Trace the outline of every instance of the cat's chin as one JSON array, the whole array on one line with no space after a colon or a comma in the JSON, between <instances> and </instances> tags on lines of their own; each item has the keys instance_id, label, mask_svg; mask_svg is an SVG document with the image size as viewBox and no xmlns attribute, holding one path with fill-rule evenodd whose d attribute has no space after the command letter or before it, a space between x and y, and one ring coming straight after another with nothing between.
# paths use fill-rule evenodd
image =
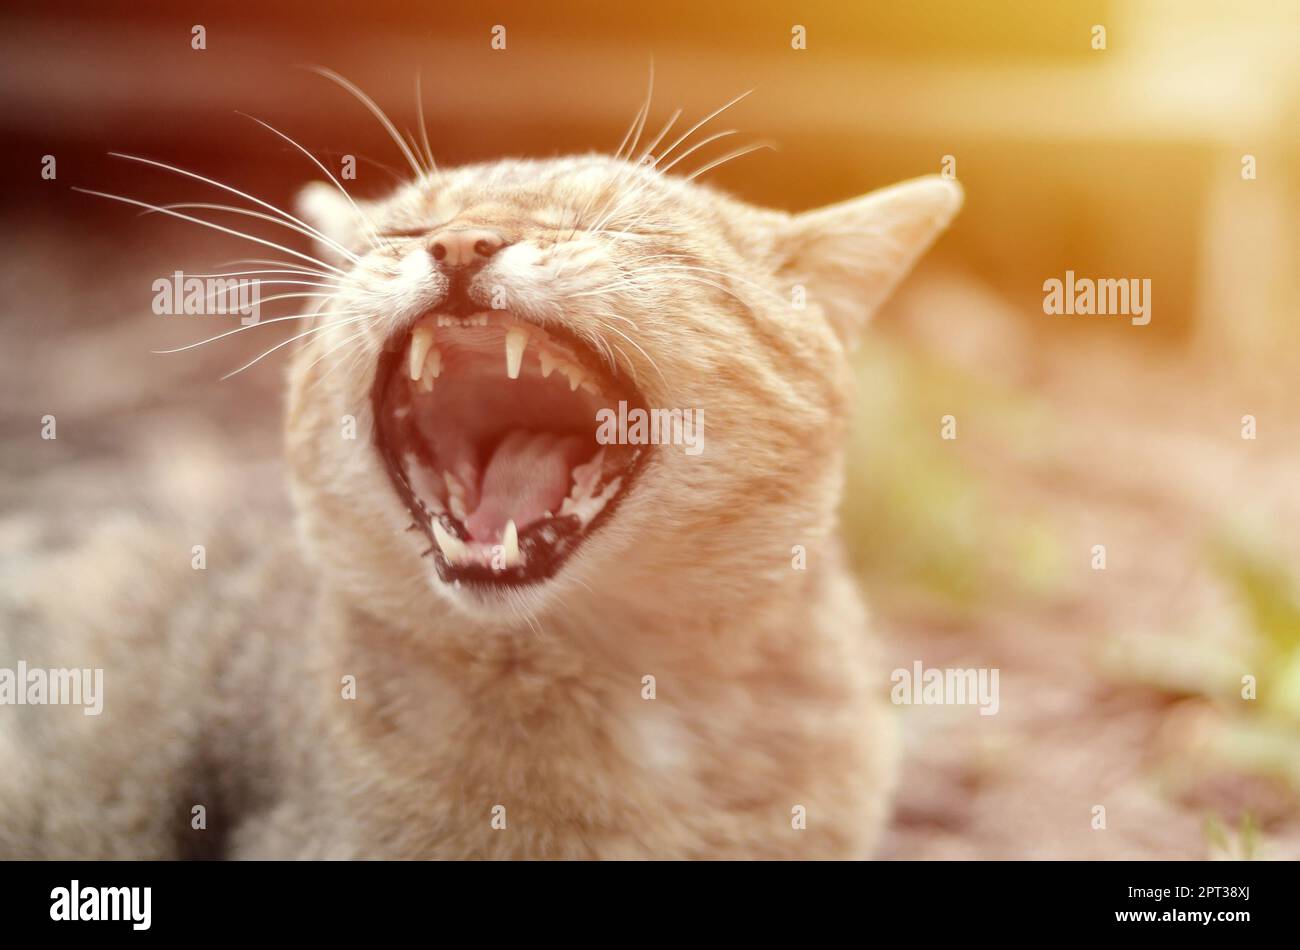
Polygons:
<instances>
[{"instance_id":1,"label":"cat's chin","mask_svg":"<svg viewBox=\"0 0 1300 950\"><path fill-rule=\"evenodd\" d=\"M648 457L648 448L600 439L602 417L643 407L638 392L577 338L559 328L543 328L500 310L465 314L428 313L389 338L378 367L372 398L376 424L376 445L398 495L413 517L412 529L422 531L430 543L423 556L430 558L439 580L479 606L491 607L521 588L545 585L617 509Z\"/></svg>"}]
</instances>

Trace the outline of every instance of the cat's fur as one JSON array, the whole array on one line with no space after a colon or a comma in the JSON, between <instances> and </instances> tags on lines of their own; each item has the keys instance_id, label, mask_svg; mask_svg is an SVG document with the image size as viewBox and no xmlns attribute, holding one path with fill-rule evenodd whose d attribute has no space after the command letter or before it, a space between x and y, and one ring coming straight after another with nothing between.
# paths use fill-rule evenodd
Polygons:
<instances>
[{"instance_id":1,"label":"cat's fur","mask_svg":"<svg viewBox=\"0 0 1300 950\"><path fill-rule=\"evenodd\" d=\"M344 247L362 257L327 310L355 309L371 319L307 335L291 366L285 443L300 531L271 522L255 543L204 533L213 563L197 585L187 549L161 544L145 523L106 524L61 563L39 565L13 590L0 663L105 668L104 715L62 707L0 707L0 857L222 855L236 857L867 857L886 816L896 759L884 673L872 666L866 614L841 557L835 530L851 391L848 350L869 315L959 208L960 188L939 178L922 179L796 217L754 208L692 183L607 157L548 161L506 161L431 174L359 213L323 184L304 191L300 213L326 236L321 253ZM489 267L517 315L608 342L651 405L703 409L708 449L698 457L660 449L614 515L544 587L496 604L441 584L374 448L370 394L382 340L437 302L444 289L418 238L371 244L367 227L405 232L451 222L503 231L512 243ZM193 806L205 806L207 829L192 829ZM807 306L792 306L795 285L806 288ZM344 698L344 677L355 677L356 699ZM795 545L806 551L806 569L795 569Z\"/></svg>"}]
</instances>

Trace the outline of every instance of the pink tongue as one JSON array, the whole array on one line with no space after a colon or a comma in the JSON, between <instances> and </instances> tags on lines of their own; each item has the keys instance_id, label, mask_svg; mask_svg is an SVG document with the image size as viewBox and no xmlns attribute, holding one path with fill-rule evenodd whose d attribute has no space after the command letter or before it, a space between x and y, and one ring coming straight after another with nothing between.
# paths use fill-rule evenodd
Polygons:
<instances>
[{"instance_id":1,"label":"pink tongue","mask_svg":"<svg viewBox=\"0 0 1300 950\"><path fill-rule=\"evenodd\" d=\"M572 468L583 460L584 440L575 436L563 437L554 433L514 430L505 437L494 452L484 471L478 506L466 520L465 525L472 539L492 543L499 541L507 521L513 519L519 531L540 519L549 511L554 513L570 490Z\"/></svg>"}]
</instances>

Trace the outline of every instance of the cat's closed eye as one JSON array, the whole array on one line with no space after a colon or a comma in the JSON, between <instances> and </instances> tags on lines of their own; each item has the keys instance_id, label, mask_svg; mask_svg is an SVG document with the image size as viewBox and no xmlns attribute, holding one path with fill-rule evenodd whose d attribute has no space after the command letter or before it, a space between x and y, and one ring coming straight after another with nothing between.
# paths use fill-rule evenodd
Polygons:
<instances>
[{"instance_id":1,"label":"cat's closed eye","mask_svg":"<svg viewBox=\"0 0 1300 950\"><path fill-rule=\"evenodd\" d=\"M380 230L378 233L380 237L387 238L412 238L421 237L431 233L436 230L436 226L430 227L394 228Z\"/></svg>"}]
</instances>

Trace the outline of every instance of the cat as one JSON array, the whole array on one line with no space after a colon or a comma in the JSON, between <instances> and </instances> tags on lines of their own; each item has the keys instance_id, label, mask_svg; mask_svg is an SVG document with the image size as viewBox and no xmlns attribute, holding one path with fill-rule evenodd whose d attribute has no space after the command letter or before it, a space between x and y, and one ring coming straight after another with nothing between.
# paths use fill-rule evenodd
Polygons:
<instances>
[{"instance_id":1,"label":"cat","mask_svg":"<svg viewBox=\"0 0 1300 950\"><path fill-rule=\"evenodd\" d=\"M885 675L874 666L868 617L835 535L852 391L850 353L870 315L959 210L963 195L956 181L926 176L802 215L761 209L661 169L662 156L636 155L626 139L618 155L500 161L445 170L414 159L412 180L381 201L353 201L335 181L307 185L287 226L313 238L315 251L290 268L329 295L290 357L284 445L297 526L240 510L202 529L213 561L199 585L191 565L139 518L95 527L76 552L32 568L8 590L0 663L104 669L103 715L63 707L0 706L0 857L463 858L868 858L888 816L898 757ZM693 412L704 437L694 454L671 441L597 444L596 412L617 407Z\"/></svg>"}]
</instances>

